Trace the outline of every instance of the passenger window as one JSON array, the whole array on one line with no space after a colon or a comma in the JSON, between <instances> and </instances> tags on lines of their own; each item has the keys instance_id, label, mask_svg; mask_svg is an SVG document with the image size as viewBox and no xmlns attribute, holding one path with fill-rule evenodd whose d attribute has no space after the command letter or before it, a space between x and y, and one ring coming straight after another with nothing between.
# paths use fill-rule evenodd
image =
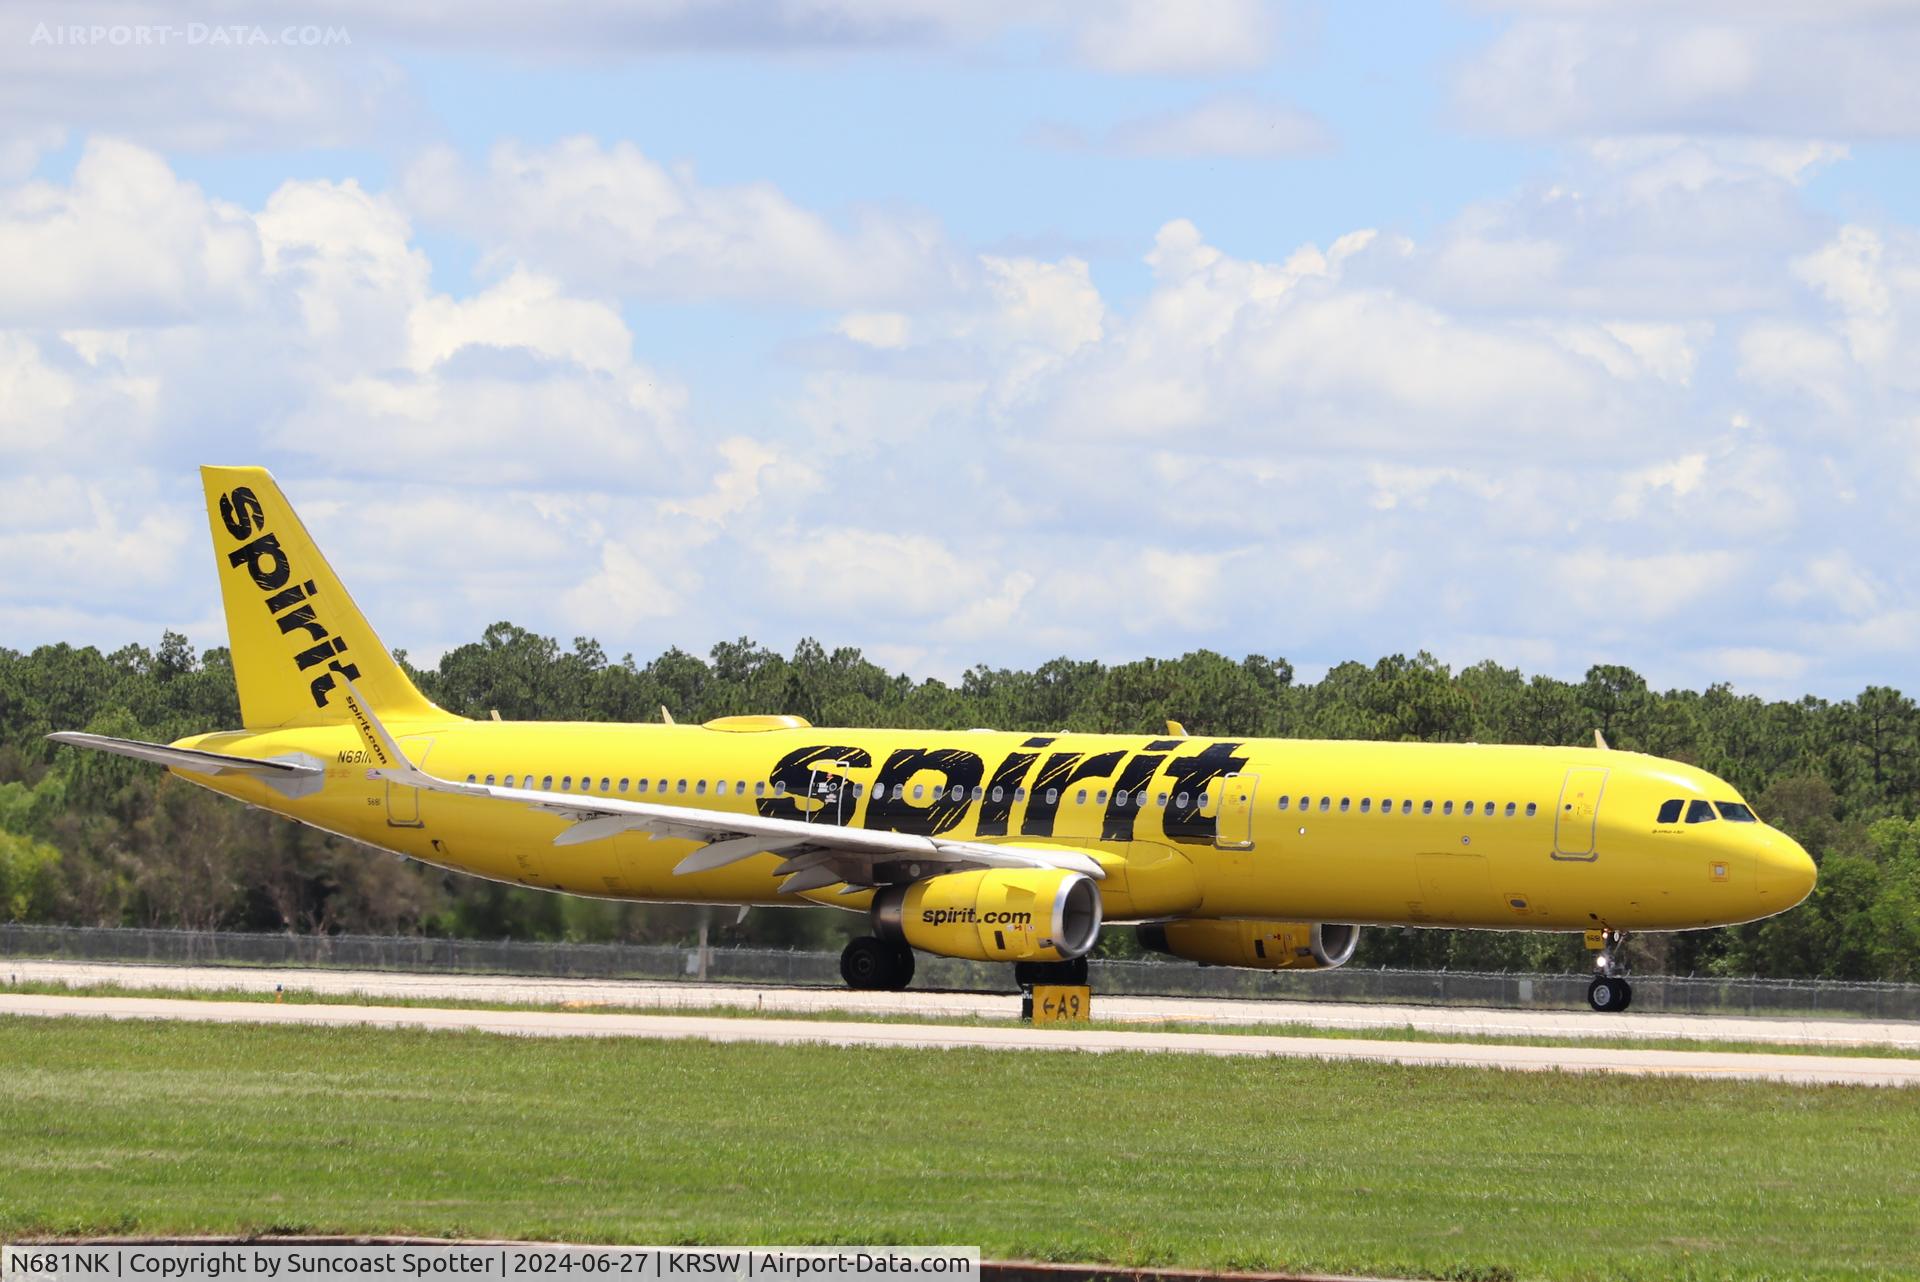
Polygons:
<instances>
[{"instance_id":1,"label":"passenger window","mask_svg":"<svg viewBox=\"0 0 1920 1282\"><path fill-rule=\"evenodd\" d=\"M466 782L469 784L473 784L477 783L477 776L471 773L467 777Z\"/></svg>"},{"instance_id":2,"label":"passenger window","mask_svg":"<svg viewBox=\"0 0 1920 1282\"><path fill-rule=\"evenodd\" d=\"M1404 799L1401 804L1401 814L1407 816L1412 815L1412 806L1413 804L1411 799Z\"/></svg>"},{"instance_id":3,"label":"passenger window","mask_svg":"<svg viewBox=\"0 0 1920 1282\"><path fill-rule=\"evenodd\" d=\"M1493 817L1495 813L1495 803L1489 801L1484 803L1482 812L1485 817Z\"/></svg>"},{"instance_id":4,"label":"passenger window","mask_svg":"<svg viewBox=\"0 0 1920 1282\"><path fill-rule=\"evenodd\" d=\"M1505 808L1505 817L1510 819L1516 816L1516 803L1508 802Z\"/></svg>"},{"instance_id":5,"label":"passenger window","mask_svg":"<svg viewBox=\"0 0 1920 1282\"><path fill-rule=\"evenodd\" d=\"M618 782L618 791L623 794L628 793L630 780L626 777L621 777Z\"/></svg>"},{"instance_id":6,"label":"passenger window","mask_svg":"<svg viewBox=\"0 0 1920 1282\"><path fill-rule=\"evenodd\" d=\"M1175 806L1180 809L1186 809L1188 804L1189 794L1185 792L1181 792L1176 795L1175 800Z\"/></svg>"},{"instance_id":7,"label":"passenger window","mask_svg":"<svg viewBox=\"0 0 1920 1282\"><path fill-rule=\"evenodd\" d=\"M1077 792L1075 800L1075 804L1085 805L1087 798L1087 792L1084 788Z\"/></svg>"},{"instance_id":8,"label":"passenger window","mask_svg":"<svg viewBox=\"0 0 1920 1282\"><path fill-rule=\"evenodd\" d=\"M971 800L974 802L980 802L984 797L984 790L981 786L976 786L972 789Z\"/></svg>"},{"instance_id":9,"label":"passenger window","mask_svg":"<svg viewBox=\"0 0 1920 1282\"><path fill-rule=\"evenodd\" d=\"M694 795L705 795L707 788L707 781L703 779L695 781Z\"/></svg>"},{"instance_id":10,"label":"passenger window","mask_svg":"<svg viewBox=\"0 0 1920 1282\"><path fill-rule=\"evenodd\" d=\"M898 801L902 799L904 795L904 785L897 783L893 787L891 796L893 801Z\"/></svg>"},{"instance_id":11,"label":"passenger window","mask_svg":"<svg viewBox=\"0 0 1920 1282\"><path fill-rule=\"evenodd\" d=\"M719 796L727 795L728 789L727 781L721 780L716 783L715 793Z\"/></svg>"},{"instance_id":12,"label":"passenger window","mask_svg":"<svg viewBox=\"0 0 1920 1282\"><path fill-rule=\"evenodd\" d=\"M747 785L743 779L735 782L735 794L741 796L746 795Z\"/></svg>"},{"instance_id":13,"label":"passenger window","mask_svg":"<svg viewBox=\"0 0 1920 1282\"><path fill-rule=\"evenodd\" d=\"M964 800L966 794L963 786L956 784L951 788L951 801L958 802Z\"/></svg>"},{"instance_id":14,"label":"passenger window","mask_svg":"<svg viewBox=\"0 0 1920 1282\"><path fill-rule=\"evenodd\" d=\"M1045 801L1048 806L1056 806L1059 801L1059 789L1048 789L1045 796Z\"/></svg>"},{"instance_id":15,"label":"passenger window","mask_svg":"<svg viewBox=\"0 0 1920 1282\"><path fill-rule=\"evenodd\" d=\"M996 786L991 789L990 796L992 801L996 803L1001 803L1004 799L1004 790L1001 786Z\"/></svg>"},{"instance_id":16,"label":"passenger window","mask_svg":"<svg viewBox=\"0 0 1920 1282\"><path fill-rule=\"evenodd\" d=\"M510 788L515 786L516 775L509 774L504 777L503 782L503 786Z\"/></svg>"},{"instance_id":17,"label":"passenger window","mask_svg":"<svg viewBox=\"0 0 1920 1282\"><path fill-rule=\"evenodd\" d=\"M1742 803L1724 801L1715 803L1722 818L1731 822L1751 823L1758 821L1751 809Z\"/></svg>"},{"instance_id":18,"label":"passenger window","mask_svg":"<svg viewBox=\"0 0 1920 1282\"><path fill-rule=\"evenodd\" d=\"M1096 793L1095 800L1095 804L1105 806L1108 797L1107 790L1102 789Z\"/></svg>"},{"instance_id":19,"label":"passenger window","mask_svg":"<svg viewBox=\"0 0 1920 1282\"><path fill-rule=\"evenodd\" d=\"M1281 796L1278 801L1278 809L1283 812L1289 809L1290 798L1286 796Z\"/></svg>"},{"instance_id":20,"label":"passenger window","mask_svg":"<svg viewBox=\"0 0 1920 1282\"><path fill-rule=\"evenodd\" d=\"M775 797L784 797L787 791L786 785L784 781L776 781L773 786L773 793Z\"/></svg>"},{"instance_id":21,"label":"passenger window","mask_svg":"<svg viewBox=\"0 0 1920 1282\"><path fill-rule=\"evenodd\" d=\"M1684 805L1684 799L1675 798L1664 801L1658 809L1656 822L1661 825L1671 825L1676 824L1680 821Z\"/></svg>"},{"instance_id":22,"label":"passenger window","mask_svg":"<svg viewBox=\"0 0 1920 1282\"><path fill-rule=\"evenodd\" d=\"M1391 815L1394 804L1393 799L1386 798L1381 800L1380 811L1381 815Z\"/></svg>"},{"instance_id":23,"label":"passenger window","mask_svg":"<svg viewBox=\"0 0 1920 1282\"><path fill-rule=\"evenodd\" d=\"M663 795L668 792L668 780L664 779L660 779L657 784L657 792Z\"/></svg>"},{"instance_id":24,"label":"passenger window","mask_svg":"<svg viewBox=\"0 0 1920 1282\"><path fill-rule=\"evenodd\" d=\"M1712 805L1705 800L1695 799L1689 803L1686 815L1686 823L1692 824L1715 821L1716 817Z\"/></svg>"},{"instance_id":25,"label":"passenger window","mask_svg":"<svg viewBox=\"0 0 1920 1282\"><path fill-rule=\"evenodd\" d=\"M1359 811L1363 814L1370 813L1371 807L1371 799L1363 797L1360 802L1359 807Z\"/></svg>"},{"instance_id":26,"label":"passenger window","mask_svg":"<svg viewBox=\"0 0 1920 1282\"><path fill-rule=\"evenodd\" d=\"M1535 816L1537 811L1536 803L1528 802L1525 808L1525 816L1530 818Z\"/></svg>"},{"instance_id":27,"label":"passenger window","mask_svg":"<svg viewBox=\"0 0 1920 1282\"><path fill-rule=\"evenodd\" d=\"M553 790L553 785L554 781L552 776L543 776L542 789L548 791Z\"/></svg>"},{"instance_id":28,"label":"passenger window","mask_svg":"<svg viewBox=\"0 0 1920 1282\"><path fill-rule=\"evenodd\" d=\"M1422 802L1422 814L1430 816L1433 811L1433 803L1430 799Z\"/></svg>"},{"instance_id":29,"label":"passenger window","mask_svg":"<svg viewBox=\"0 0 1920 1282\"><path fill-rule=\"evenodd\" d=\"M1350 808L1350 798L1343 797L1340 801L1339 809L1341 813L1347 813Z\"/></svg>"},{"instance_id":30,"label":"passenger window","mask_svg":"<svg viewBox=\"0 0 1920 1282\"><path fill-rule=\"evenodd\" d=\"M676 782L675 792L679 794L685 794L687 791L688 780L679 778Z\"/></svg>"},{"instance_id":31,"label":"passenger window","mask_svg":"<svg viewBox=\"0 0 1920 1282\"><path fill-rule=\"evenodd\" d=\"M1210 794L1204 791L1199 795L1198 808L1202 810L1206 809L1210 803Z\"/></svg>"},{"instance_id":32,"label":"passenger window","mask_svg":"<svg viewBox=\"0 0 1920 1282\"><path fill-rule=\"evenodd\" d=\"M1450 800L1446 800L1442 806L1442 814L1449 816L1453 813L1454 803Z\"/></svg>"},{"instance_id":33,"label":"passenger window","mask_svg":"<svg viewBox=\"0 0 1920 1282\"><path fill-rule=\"evenodd\" d=\"M571 790L572 776L563 776L560 783L561 790L566 791Z\"/></svg>"},{"instance_id":34,"label":"passenger window","mask_svg":"<svg viewBox=\"0 0 1920 1282\"><path fill-rule=\"evenodd\" d=\"M1014 794L1014 801L1017 803L1024 803L1027 798L1027 793L1025 788L1022 786L1016 788Z\"/></svg>"},{"instance_id":35,"label":"passenger window","mask_svg":"<svg viewBox=\"0 0 1920 1282\"><path fill-rule=\"evenodd\" d=\"M1475 812L1475 803L1469 801L1464 804L1463 812L1464 816L1471 817Z\"/></svg>"},{"instance_id":36,"label":"passenger window","mask_svg":"<svg viewBox=\"0 0 1920 1282\"><path fill-rule=\"evenodd\" d=\"M1319 811L1325 813L1330 810L1331 798L1324 796L1320 800L1319 807Z\"/></svg>"},{"instance_id":37,"label":"passenger window","mask_svg":"<svg viewBox=\"0 0 1920 1282\"><path fill-rule=\"evenodd\" d=\"M635 791L640 794L646 794L649 789L649 781L643 778L636 781Z\"/></svg>"},{"instance_id":38,"label":"passenger window","mask_svg":"<svg viewBox=\"0 0 1920 1282\"><path fill-rule=\"evenodd\" d=\"M488 786L493 786L496 782L496 776L490 773L485 778L484 782Z\"/></svg>"},{"instance_id":39,"label":"passenger window","mask_svg":"<svg viewBox=\"0 0 1920 1282\"><path fill-rule=\"evenodd\" d=\"M600 781L600 790L604 793L611 792L612 788L612 782L611 777L602 777Z\"/></svg>"},{"instance_id":40,"label":"passenger window","mask_svg":"<svg viewBox=\"0 0 1920 1282\"><path fill-rule=\"evenodd\" d=\"M754 794L757 798L765 796L766 786L765 781L756 781L754 785Z\"/></svg>"},{"instance_id":41,"label":"passenger window","mask_svg":"<svg viewBox=\"0 0 1920 1282\"><path fill-rule=\"evenodd\" d=\"M1160 808L1165 808L1168 803L1168 794L1165 792L1159 792L1156 798L1156 806Z\"/></svg>"},{"instance_id":42,"label":"passenger window","mask_svg":"<svg viewBox=\"0 0 1920 1282\"><path fill-rule=\"evenodd\" d=\"M1130 798L1130 794L1129 790L1117 790L1114 797L1114 803L1117 808L1123 808L1129 805Z\"/></svg>"}]
</instances>

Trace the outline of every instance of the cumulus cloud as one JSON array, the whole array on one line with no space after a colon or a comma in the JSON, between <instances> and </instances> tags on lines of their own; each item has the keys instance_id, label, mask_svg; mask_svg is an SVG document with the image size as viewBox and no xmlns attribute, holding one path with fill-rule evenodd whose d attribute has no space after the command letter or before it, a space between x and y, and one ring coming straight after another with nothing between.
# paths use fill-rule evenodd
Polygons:
<instances>
[{"instance_id":1,"label":"cumulus cloud","mask_svg":"<svg viewBox=\"0 0 1920 1282\"><path fill-rule=\"evenodd\" d=\"M556 275L582 288L647 299L768 299L822 305L924 298L949 288L955 264L938 226L923 216L866 209L837 222L799 205L768 183L716 187L702 183L688 167L668 168L624 141L610 145L578 136L544 148L505 142L492 147L483 170L475 172L450 150L432 150L411 166L404 183L408 207L416 217L460 231L484 247L484 262L497 268L522 263Z\"/></svg>"},{"instance_id":2,"label":"cumulus cloud","mask_svg":"<svg viewBox=\"0 0 1920 1282\"><path fill-rule=\"evenodd\" d=\"M1455 86L1459 104L1468 121L1491 131L1515 135L1580 137L1633 133L1834 138L1912 137L1920 133L1920 86L1909 70L1920 56L1920 15L1905 4L1738 5L1702 0L1671 4L1602 4L1556 0L1513 0L1495 6L1513 15L1509 25L1462 68Z\"/></svg>"}]
</instances>

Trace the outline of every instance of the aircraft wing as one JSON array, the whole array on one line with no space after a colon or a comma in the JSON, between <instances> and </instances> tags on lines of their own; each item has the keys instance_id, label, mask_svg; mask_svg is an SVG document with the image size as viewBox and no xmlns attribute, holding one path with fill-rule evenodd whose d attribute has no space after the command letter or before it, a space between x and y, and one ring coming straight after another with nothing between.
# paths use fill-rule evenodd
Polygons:
<instances>
[{"instance_id":1,"label":"aircraft wing","mask_svg":"<svg viewBox=\"0 0 1920 1282\"><path fill-rule=\"evenodd\" d=\"M855 889L947 871L996 867L1069 869L1099 879L1105 875L1100 863L1082 851L950 840L941 838L595 795L459 782L432 775L414 765L349 683L346 703L376 765L367 775L430 791L492 798L555 814L571 822L554 839L554 845L582 844L633 831L703 843L673 869L679 875L705 872L765 853L785 856L774 873L784 876L781 893L798 893L842 884Z\"/></svg>"},{"instance_id":2,"label":"aircraft wing","mask_svg":"<svg viewBox=\"0 0 1920 1282\"><path fill-rule=\"evenodd\" d=\"M244 757L73 731L48 733L47 738L63 744L111 753L205 775L236 773L258 777L283 789L318 780L324 775L324 766L308 761Z\"/></svg>"}]
</instances>

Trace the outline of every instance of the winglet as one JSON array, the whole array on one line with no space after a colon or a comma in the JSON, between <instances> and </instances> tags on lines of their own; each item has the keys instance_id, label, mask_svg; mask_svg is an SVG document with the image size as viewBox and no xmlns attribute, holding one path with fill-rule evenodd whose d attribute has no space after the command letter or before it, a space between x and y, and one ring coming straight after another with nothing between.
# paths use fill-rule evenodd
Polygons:
<instances>
[{"instance_id":1,"label":"winglet","mask_svg":"<svg viewBox=\"0 0 1920 1282\"><path fill-rule=\"evenodd\" d=\"M1182 723L1176 720L1169 719L1166 723L1166 732L1169 737L1176 738L1188 738L1188 732Z\"/></svg>"},{"instance_id":2,"label":"winglet","mask_svg":"<svg viewBox=\"0 0 1920 1282\"><path fill-rule=\"evenodd\" d=\"M660 704L660 711L663 723L669 725L677 724L666 704Z\"/></svg>"},{"instance_id":3,"label":"winglet","mask_svg":"<svg viewBox=\"0 0 1920 1282\"><path fill-rule=\"evenodd\" d=\"M1610 746L1605 739L1600 729L1596 728L1594 733L1595 747L1600 750L1610 750Z\"/></svg>"}]
</instances>

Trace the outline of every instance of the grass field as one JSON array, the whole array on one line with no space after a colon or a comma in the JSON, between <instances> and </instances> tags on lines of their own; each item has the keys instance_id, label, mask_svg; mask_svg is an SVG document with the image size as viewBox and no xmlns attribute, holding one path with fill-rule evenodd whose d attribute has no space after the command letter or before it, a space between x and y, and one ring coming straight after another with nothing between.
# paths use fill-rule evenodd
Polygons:
<instances>
[{"instance_id":1,"label":"grass field","mask_svg":"<svg viewBox=\"0 0 1920 1282\"><path fill-rule=\"evenodd\" d=\"M629 1242L879 1242L979 1244L989 1255L1473 1278L1920 1277L1920 1092L1186 1057L525 1039L465 1033L0 1018L0 1233L396 1232Z\"/></svg>"},{"instance_id":2,"label":"grass field","mask_svg":"<svg viewBox=\"0 0 1920 1282\"><path fill-rule=\"evenodd\" d=\"M689 1003L663 1006L570 1002L521 1002L340 993L290 989L281 994L254 989L205 989L29 981L0 985L0 993L76 996L142 997L182 1000L486 1010L527 1010L585 1013L820 1020L899 1024L1001 1026L1017 1022L1017 1017L889 1013L825 1007L813 1011L765 1010L738 1005ZM1438 1032L1404 1025L1336 1028L1304 1023L1245 1023L1167 1019L1119 1021L1094 1019L1084 1026L1094 1029L1399 1041L1422 1043L1543 1046L1756 1053L1877 1058L1916 1058L1914 1050L1885 1044L1835 1044L1665 1037L1600 1036L1584 1037Z\"/></svg>"}]
</instances>

